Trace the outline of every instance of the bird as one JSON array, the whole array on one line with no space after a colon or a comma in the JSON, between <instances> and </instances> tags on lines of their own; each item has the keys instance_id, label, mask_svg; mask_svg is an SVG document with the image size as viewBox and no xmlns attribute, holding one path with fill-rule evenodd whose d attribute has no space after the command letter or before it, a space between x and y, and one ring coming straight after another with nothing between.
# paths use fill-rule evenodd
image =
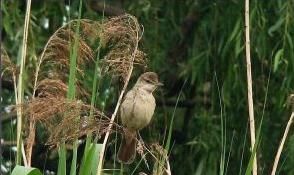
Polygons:
<instances>
[{"instance_id":1,"label":"bird","mask_svg":"<svg viewBox=\"0 0 294 175\"><path fill-rule=\"evenodd\" d=\"M136 154L137 136L137 132L147 126L150 122L154 113L156 105L155 99L153 93L158 87L163 85L158 79L158 75L154 72L146 72L141 75L131 90L128 91L125 96L120 108L120 116L123 127L123 136L121 144L119 150L117 154L117 158L120 163L126 164L130 164L134 161Z\"/></svg>"}]
</instances>

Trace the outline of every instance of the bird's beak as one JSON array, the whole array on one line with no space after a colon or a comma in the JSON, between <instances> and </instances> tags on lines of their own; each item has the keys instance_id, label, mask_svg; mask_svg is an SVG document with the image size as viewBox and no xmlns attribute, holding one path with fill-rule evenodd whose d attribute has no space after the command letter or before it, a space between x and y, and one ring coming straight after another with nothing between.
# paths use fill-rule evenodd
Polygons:
<instances>
[{"instance_id":1,"label":"bird's beak","mask_svg":"<svg viewBox=\"0 0 294 175\"><path fill-rule=\"evenodd\" d=\"M164 84L160 82L159 82L155 85L158 86L163 86Z\"/></svg>"}]
</instances>

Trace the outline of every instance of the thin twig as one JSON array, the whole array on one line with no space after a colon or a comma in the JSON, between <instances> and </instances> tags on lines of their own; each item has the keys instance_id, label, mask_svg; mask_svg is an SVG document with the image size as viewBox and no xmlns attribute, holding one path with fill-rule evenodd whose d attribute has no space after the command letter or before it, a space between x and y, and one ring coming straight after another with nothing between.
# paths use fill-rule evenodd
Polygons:
<instances>
[{"instance_id":1,"label":"thin twig","mask_svg":"<svg viewBox=\"0 0 294 175\"><path fill-rule=\"evenodd\" d=\"M137 40L134 51L132 54L132 63L130 66L123 88L121 92L115 109L112 115L111 120L109 125L105 136L104 139L101 151L99 155L99 159L97 171L96 175L101 175L102 173L102 169L104 156L106 148L106 146L114 120L117 114L119 108L122 101L123 96L125 92L129 81L132 74L133 68L133 61L134 63L136 53L138 49L138 43L140 39L141 36L139 36L139 27L140 26L136 25L136 36ZM135 21L137 20L134 17L130 16L131 19ZM134 23L137 24L137 22Z\"/></svg>"},{"instance_id":2,"label":"thin twig","mask_svg":"<svg viewBox=\"0 0 294 175\"><path fill-rule=\"evenodd\" d=\"M289 120L286 127L281 141L276 155L275 158L272 171L271 174L271 175L275 175L278 164L282 150L283 150L283 147L289 131L292 123L293 121L294 116L294 112L292 112Z\"/></svg>"},{"instance_id":3,"label":"thin twig","mask_svg":"<svg viewBox=\"0 0 294 175\"><path fill-rule=\"evenodd\" d=\"M247 79L248 97L249 117L250 132L251 138L251 150L252 152L256 141L255 140L255 128L254 109L253 104L252 85L251 65L250 46L250 34L249 29L250 29L249 25L250 21L249 14L249 0L245 0L245 41L246 53L247 73ZM253 175L257 175L257 165L256 152L254 152L253 170L252 171Z\"/></svg>"}]
</instances>

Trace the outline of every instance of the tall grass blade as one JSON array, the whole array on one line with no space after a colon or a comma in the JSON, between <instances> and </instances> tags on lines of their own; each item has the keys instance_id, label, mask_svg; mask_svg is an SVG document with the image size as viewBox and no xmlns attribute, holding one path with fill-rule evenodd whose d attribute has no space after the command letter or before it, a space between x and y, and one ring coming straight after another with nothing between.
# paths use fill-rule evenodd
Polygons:
<instances>
[{"instance_id":1,"label":"tall grass blade","mask_svg":"<svg viewBox=\"0 0 294 175\"><path fill-rule=\"evenodd\" d=\"M218 81L217 75L215 71L214 75L216 80L217 90L218 88L219 103L220 107L221 127L221 144L222 144L220 164L220 170L219 174L222 175L226 172L224 172L225 170L226 153L226 121L223 115L222 97L221 95L220 88Z\"/></svg>"},{"instance_id":2,"label":"tall grass blade","mask_svg":"<svg viewBox=\"0 0 294 175\"><path fill-rule=\"evenodd\" d=\"M170 148L171 139L172 135L173 123L175 115L175 114L179 100L183 91L183 89L187 81L187 79L186 79L182 86L176 101L175 107L174 108L172 117L170 122L168 135L165 147L165 148L168 152Z\"/></svg>"},{"instance_id":3,"label":"tall grass blade","mask_svg":"<svg viewBox=\"0 0 294 175\"><path fill-rule=\"evenodd\" d=\"M169 127L168 135L167 140L165 144L165 150L168 152L170 148L171 142L172 134L174 119L176 111L178 104L179 101L183 91L183 89L187 81L187 79L186 79L181 88L178 96L176 102L173 112ZM162 174L163 172L165 158L166 157L162 156L155 166L156 174Z\"/></svg>"},{"instance_id":4,"label":"tall grass blade","mask_svg":"<svg viewBox=\"0 0 294 175\"><path fill-rule=\"evenodd\" d=\"M75 142L74 140L73 147L73 154L71 166L70 175L76 175L76 171L77 167L76 169L77 159L77 152L78 144L78 140L76 140Z\"/></svg>"},{"instance_id":5,"label":"tall grass blade","mask_svg":"<svg viewBox=\"0 0 294 175\"><path fill-rule=\"evenodd\" d=\"M247 124L248 126L248 123L247 123L245 131L243 144L242 149L241 160L240 160L239 175L243 174L242 173L242 170L244 158L244 154L246 143L247 138L246 140L247 136L246 138L248 130Z\"/></svg>"},{"instance_id":6,"label":"tall grass blade","mask_svg":"<svg viewBox=\"0 0 294 175\"><path fill-rule=\"evenodd\" d=\"M61 144L58 149L59 160L58 161L58 170L57 175L66 175L66 152L65 143L61 143Z\"/></svg>"},{"instance_id":7,"label":"tall grass blade","mask_svg":"<svg viewBox=\"0 0 294 175\"><path fill-rule=\"evenodd\" d=\"M18 97L17 98L16 104L19 105L23 104L24 100L24 73L26 61L27 46L27 42L29 25L31 8L31 0L28 0L27 3L26 11L24 28L23 37L22 48L21 61L20 70L17 88L17 94L14 94ZM22 140L22 134L21 136L22 130L22 112L23 114L22 108L18 107L17 110L17 147L16 164L19 165L21 164L22 156L21 150Z\"/></svg>"},{"instance_id":8,"label":"tall grass blade","mask_svg":"<svg viewBox=\"0 0 294 175\"><path fill-rule=\"evenodd\" d=\"M91 109L89 117L93 117L93 112L95 105L97 92L99 91L97 91L98 83L98 77L99 79L98 75L100 75L100 70L99 61L100 55L101 41L99 44L98 51L95 64L95 68L93 82L92 88L91 103ZM89 149L89 145L91 140L92 134L89 134L87 137L86 142L85 151Z\"/></svg>"},{"instance_id":9,"label":"tall grass blade","mask_svg":"<svg viewBox=\"0 0 294 175\"><path fill-rule=\"evenodd\" d=\"M86 151L88 152L84 152L84 156L85 158L80 168L79 175L86 175L95 174L97 170L98 160L99 162L99 157L97 156L101 150L102 146L102 144L95 144L91 143L90 145L89 143L89 150Z\"/></svg>"},{"instance_id":10,"label":"tall grass blade","mask_svg":"<svg viewBox=\"0 0 294 175\"><path fill-rule=\"evenodd\" d=\"M76 74L77 68L76 70L77 65L78 49L80 28L80 24L82 5L82 1L80 0L79 9L79 14L78 19L79 19L77 23L75 34L73 46L70 55L70 70L69 79L68 92L67 96L68 100L73 100L75 99L76 83ZM76 175L77 156L78 140L76 140L73 145L73 156L71 166L70 175Z\"/></svg>"}]
</instances>

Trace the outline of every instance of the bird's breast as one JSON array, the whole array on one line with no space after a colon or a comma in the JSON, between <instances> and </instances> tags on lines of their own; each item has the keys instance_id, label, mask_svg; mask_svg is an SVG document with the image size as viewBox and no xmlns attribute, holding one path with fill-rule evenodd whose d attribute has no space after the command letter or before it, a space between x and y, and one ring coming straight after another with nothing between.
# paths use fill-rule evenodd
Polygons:
<instances>
[{"instance_id":1,"label":"bird's breast","mask_svg":"<svg viewBox=\"0 0 294 175\"><path fill-rule=\"evenodd\" d=\"M123 125L129 128L136 129L134 130L139 130L143 128L149 124L151 120L154 113L155 107L156 106L154 97L151 93L147 93L143 91L138 91L134 93L130 92L127 94L125 99L121 107L121 117Z\"/></svg>"}]
</instances>

